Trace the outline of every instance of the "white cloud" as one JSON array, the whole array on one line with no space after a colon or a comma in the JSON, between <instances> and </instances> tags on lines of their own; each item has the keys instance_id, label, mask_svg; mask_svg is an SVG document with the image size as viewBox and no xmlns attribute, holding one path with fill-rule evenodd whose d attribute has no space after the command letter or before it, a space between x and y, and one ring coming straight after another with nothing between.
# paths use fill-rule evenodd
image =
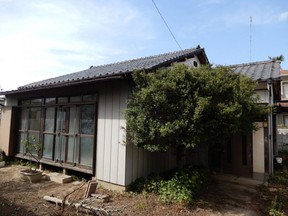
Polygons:
<instances>
[{"instance_id":1,"label":"white cloud","mask_svg":"<svg viewBox=\"0 0 288 216\"><path fill-rule=\"evenodd\" d=\"M280 22L288 20L288 11L286 12L284 12L278 15L279 22L280 21L282 21Z\"/></svg>"},{"instance_id":2,"label":"white cloud","mask_svg":"<svg viewBox=\"0 0 288 216\"><path fill-rule=\"evenodd\" d=\"M6 75L1 77L0 84L4 90L14 89L19 86L44 79L60 75L85 69L92 65L96 65L106 63L113 60L113 58L127 54L129 46L135 46L136 38L140 41L149 40L154 37L150 30L149 20L141 16L141 11L124 1L120 2L116 0L104 1L85 1L85 4L79 1L65 1L52 0L47 2L28 0L23 5L21 0L17 0L9 2L4 2L0 0L0 20L1 24L0 35L0 69L1 73ZM128 45L126 41L131 41Z\"/></svg>"}]
</instances>

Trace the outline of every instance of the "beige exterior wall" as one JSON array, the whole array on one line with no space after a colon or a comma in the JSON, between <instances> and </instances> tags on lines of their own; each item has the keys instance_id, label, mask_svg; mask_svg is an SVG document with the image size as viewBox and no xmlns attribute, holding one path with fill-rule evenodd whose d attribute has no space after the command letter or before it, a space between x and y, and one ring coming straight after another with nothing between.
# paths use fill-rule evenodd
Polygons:
<instances>
[{"instance_id":1,"label":"beige exterior wall","mask_svg":"<svg viewBox=\"0 0 288 216\"><path fill-rule=\"evenodd\" d=\"M197 67L200 67L201 65L201 64L197 56L195 56L192 58L186 59L185 63L184 61L183 63L188 66L191 67L195 67L194 64L195 61L197 63Z\"/></svg>"},{"instance_id":2,"label":"beige exterior wall","mask_svg":"<svg viewBox=\"0 0 288 216\"><path fill-rule=\"evenodd\" d=\"M264 132L263 123L261 122L257 122L257 124L258 130L253 133L253 177L257 179L262 178L264 178L265 172L265 147Z\"/></svg>"},{"instance_id":3,"label":"beige exterior wall","mask_svg":"<svg viewBox=\"0 0 288 216\"><path fill-rule=\"evenodd\" d=\"M0 148L4 151L6 155L9 155L10 150L9 145L10 141L11 125L12 111L12 107L2 107L1 112L0 129Z\"/></svg>"}]
</instances>

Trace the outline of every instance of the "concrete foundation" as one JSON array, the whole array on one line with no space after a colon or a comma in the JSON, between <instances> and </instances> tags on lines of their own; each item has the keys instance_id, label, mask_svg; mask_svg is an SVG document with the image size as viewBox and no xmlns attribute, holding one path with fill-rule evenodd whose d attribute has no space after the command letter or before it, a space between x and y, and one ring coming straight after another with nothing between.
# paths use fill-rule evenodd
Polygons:
<instances>
[{"instance_id":1,"label":"concrete foundation","mask_svg":"<svg viewBox=\"0 0 288 216\"><path fill-rule=\"evenodd\" d=\"M99 185L106 189L120 192L124 192L126 189L126 187L124 186L113 184L112 184L108 182L103 181L95 179Z\"/></svg>"}]
</instances>

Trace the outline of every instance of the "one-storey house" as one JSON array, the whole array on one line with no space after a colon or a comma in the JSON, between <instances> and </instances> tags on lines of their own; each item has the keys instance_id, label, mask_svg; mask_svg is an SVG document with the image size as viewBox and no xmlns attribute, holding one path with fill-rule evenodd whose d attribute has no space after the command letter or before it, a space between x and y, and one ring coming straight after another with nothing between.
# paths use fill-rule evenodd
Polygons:
<instances>
[{"instance_id":1,"label":"one-storey house","mask_svg":"<svg viewBox=\"0 0 288 216\"><path fill-rule=\"evenodd\" d=\"M131 73L139 69L149 71L170 66L175 63L183 63L192 67L198 67L209 62L204 49L199 47L169 53L93 67L82 71L37 82L17 88L19 89L1 93L6 96L6 103L2 110L2 119L0 127L0 146L8 156L14 156L18 158L26 158L21 140L33 135L44 145L40 164L47 164L63 168L64 171L73 170L90 174L104 185L108 184L117 188L126 186L137 178L148 174L174 168L176 164L175 156L170 154L158 153L153 154L131 145L126 144L125 139L126 135L124 113L127 98L132 87Z\"/></svg>"},{"instance_id":2,"label":"one-storey house","mask_svg":"<svg viewBox=\"0 0 288 216\"><path fill-rule=\"evenodd\" d=\"M123 189L138 177L145 176L152 172L161 172L175 167L177 163L175 155L171 152L165 153L151 153L125 142L126 137L124 113L126 106L126 101L133 87L131 74L136 70L141 69L148 71L168 67L175 63L182 63L192 67L199 67L209 62L204 50L199 46L195 48L153 56L99 66L92 66L88 69L78 72L29 84L7 92L2 92L6 97L6 103L2 110L2 119L0 127L0 147L10 156L26 159L21 141L29 136L34 135L44 146L40 161L45 167L45 164L60 167L65 171L73 170L90 174L94 177L104 186L114 189ZM262 179L271 171L269 155L273 148L273 117L269 115L258 123L258 130L248 136L237 135L228 143L218 148L210 149L209 154L210 166L217 171ZM230 66L236 73L240 73L258 81L256 92L265 106L273 103L274 85L279 77L280 63L272 61L266 61ZM195 151L192 159L186 158L187 163L202 162L208 158L207 152Z\"/></svg>"}]
</instances>

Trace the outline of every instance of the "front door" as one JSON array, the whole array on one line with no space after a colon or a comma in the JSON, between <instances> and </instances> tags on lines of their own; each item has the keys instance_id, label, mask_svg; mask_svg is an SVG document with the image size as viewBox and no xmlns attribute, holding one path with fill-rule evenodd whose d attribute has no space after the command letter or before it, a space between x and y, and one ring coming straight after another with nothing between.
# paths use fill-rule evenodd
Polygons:
<instances>
[{"instance_id":1,"label":"front door","mask_svg":"<svg viewBox=\"0 0 288 216\"><path fill-rule=\"evenodd\" d=\"M62 107L57 110L56 136L55 149L55 161L62 163L68 163L74 166L92 167L93 163L94 142L95 118L95 105L83 105L79 106Z\"/></svg>"},{"instance_id":2,"label":"front door","mask_svg":"<svg viewBox=\"0 0 288 216\"><path fill-rule=\"evenodd\" d=\"M223 145L223 152L222 157L223 169L224 173L237 175L251 177L253 171L252 168L252 134L246 135L242 135L238 134L240 135L235 135L231 140Z\"/></svg>"}]
</instances>

